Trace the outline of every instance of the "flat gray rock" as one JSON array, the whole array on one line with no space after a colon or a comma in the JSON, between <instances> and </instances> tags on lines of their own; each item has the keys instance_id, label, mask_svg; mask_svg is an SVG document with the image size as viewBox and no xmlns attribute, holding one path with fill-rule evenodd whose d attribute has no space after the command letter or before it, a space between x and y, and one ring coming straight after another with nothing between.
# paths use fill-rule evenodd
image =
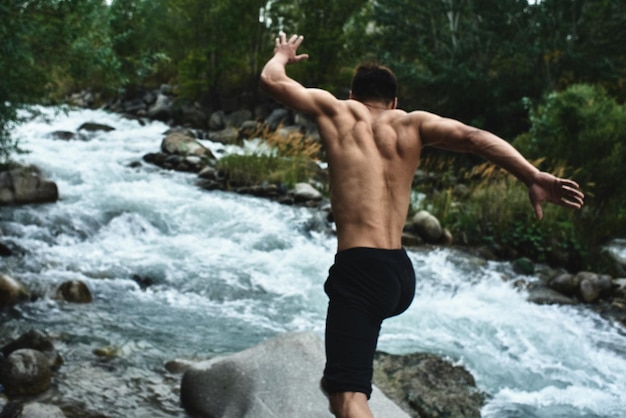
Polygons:
<instances>
[{"instance_id":1,"label":"flat gray rock","mask_svg":"<svg viewBox=\"0 0 626 418\"><path fill-rule=\"evenodd\" d=\"M219 357L193 365L183 376L181 387L181 400L188 413L194 417L247 418L278 418L289 417L328 418L333 416L328 409L328 401L319 388L319 383L325 362L323 342L317 335L310 333L291 333L280 335L249 349L229 356ZM402 410L375 387L370 402L370 406L375 416L383 418L409 418L408 414Z\"/></svg>"}]
</instances>

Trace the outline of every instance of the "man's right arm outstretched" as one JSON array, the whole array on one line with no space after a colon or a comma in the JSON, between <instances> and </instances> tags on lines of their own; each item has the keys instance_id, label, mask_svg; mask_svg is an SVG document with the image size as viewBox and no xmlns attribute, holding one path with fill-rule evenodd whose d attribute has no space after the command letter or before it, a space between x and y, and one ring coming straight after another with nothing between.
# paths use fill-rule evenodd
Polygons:
<instances>
[{"instance_id":1,"label":"man's right arm outstretched","mask_svg":"<svg viewBox=\"0 0 626 418\"><path fill-rule=\"evenodd\" d=\"M287 40L285 33L281 32L275 43L274 55L265 65L261 74L260 85L267 94L291 109L318 117L322 115L332 113L338 101L332 94L323 90L306 88L286 74L286 66L308 59L308 54L297 54L297 50L303 41L303 36L293 35Z\"/></svg>"}]
</instances>

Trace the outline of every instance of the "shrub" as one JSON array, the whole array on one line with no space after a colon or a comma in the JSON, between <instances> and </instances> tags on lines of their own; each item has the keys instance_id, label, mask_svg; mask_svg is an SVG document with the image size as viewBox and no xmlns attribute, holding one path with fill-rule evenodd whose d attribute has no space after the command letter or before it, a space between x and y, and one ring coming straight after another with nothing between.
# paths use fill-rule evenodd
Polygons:
<instances>
[{"instance_id":1,"label":"shrub","mask_svg":"<svg viewBox=\"0 0 626 418\"><path fill-rule=\"evenodd\" d=\"M227 179L230 186L257 185L264 183L283 185L288 187L292 187L298 182L304 181L310 177L311 172L308 160L301 158L288 158L272 155L257 153L242 155L233 154L223 157L218 164L218 168L226 173Z\"/></svg>"},{"instance_id":2,"label":"shrub","mask_svg":"<svg viewBox=\"0 0 626 418\"><path fill-rule=\"evenodd\" d=\"M218 168L224 171L231 186L246 185L257 185L265 182L289 187L293 187L296 183L305 181L317 174L319 169L314 160L318 159L321 148L321 144L313 139L306 136L299 132L290 132L287 136L279 132L271 132L266 128L253 136L259 136L269 147L269 151L257 151L250 154L242 155L233 154L225 156L218 162Z\"/></svg>"},{"instance_id":3,"label":"shrub","mask_svg":"<svg viewBox=\"0 0 626 418\"><path fill-rule=\"evenodd\" d=\"M564 209L553 205L544 204L544 218L538 222L530 204L525 186L512 176L488 163L476 167L465 175L465 179L472 179L469 196L461 198L455 195L453 185L428 196L421 204L439 218L443 225L451 230L457 242L469 245L487 245L494 249L503 257L521 255L556 266L560 266L576 271L593 264L591 257L593 242L586 238L581 220L583 213Z\"/></svg>"}]
</instances>

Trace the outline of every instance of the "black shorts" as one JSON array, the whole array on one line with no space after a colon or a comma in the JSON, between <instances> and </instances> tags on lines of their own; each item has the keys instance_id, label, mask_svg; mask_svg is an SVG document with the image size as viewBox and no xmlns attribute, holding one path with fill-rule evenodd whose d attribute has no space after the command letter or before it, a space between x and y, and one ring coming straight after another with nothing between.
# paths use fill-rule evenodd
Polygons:
<instances>
[{"instance_id":1,"label":"black shorts","mask_svg":"<svg viewBox=\"0 0 626 418\"><path fill-rule=\"evenodd\" d=\"M405 311L411 304L415 291L415 275L412 264L404 249L393 250L370 248L352 248L337 253L334 265L330 268L328 278L324 286L325 291L329 298L325 335L326 365L324 372L323 387L328 393L347 392L358 392L365 393L369 399L372 390L373 360L382 321Z\"/></svg>"}]
</instances>

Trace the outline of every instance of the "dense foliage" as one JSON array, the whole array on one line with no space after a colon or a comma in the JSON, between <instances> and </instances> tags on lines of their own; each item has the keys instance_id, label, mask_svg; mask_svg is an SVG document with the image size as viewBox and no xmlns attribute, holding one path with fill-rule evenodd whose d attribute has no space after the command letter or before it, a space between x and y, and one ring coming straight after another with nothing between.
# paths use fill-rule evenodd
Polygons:
<instances>
[{"instance_id":1,"label":"dense foliage","mask_svg":"<svg viewBox=\"0 0 626 418\"><path fill-rule=\"evenodd\" d=\"M164 83L174 84L180 97L198 102L210 110L238 106L253 106L261 100L257 87L258 73L273 49L273 38L279 30L302 33L307 37L303 47L312 59L290 70L303 84L321 86L344 98L347 94L352 68L362 60L379 60L395 70L401 83L400 104L404 109L420 108L440 113L512 138L528 130L530 123L522 98L536 99L579 82L601 86L620 103L626 98L626 51L621 43L626 37L626 3L620 0L545 0L531 4L526 0L435 0L422 3L408 0L353 0L338 2L311 0L214 0L210 2L195 0L10 0L0 3L0 64L3 74L0 84L0 155L4 161L16 145L7 132L18 106L45 98L61 99L71 92L89 88L107 96L129 94Z\"/></svg>"},{"instance_id":2,"label":"dense foliage","mask_svg":"<svg viewBox=\"0 0 626 418\"><path fill-rule=\"evenodd\" d=\"M45 101L51 97L68 92L72 89L88 86L101 87L117 84L118 61L111 48L107 16L108 8L102 0L44 0L32 1L8 0L0 3L0 68L2 75L0 79L0 165L10 161L11 154L18 150L18 138L11 138L10 125L17 120L19 108L30 103Z\"/></svg>"},{"instance_id":3,"label":"dense foliage","mask_svg":"<svg viewBox=\"0 0 626 418\"><path fill-rule=\"evenodd\" d=\"M531 4L526 0L435 0L431 1L389 0L350 0L334 2L315 0L213 0L209 3L198 0L7 0L0 5L1 69L11 77L2 81L4 99L16 105L42 96L42 86L59 97L78 89L90 88L116 95L168 82L178 86L180 95L214 109L223 107L225 101L236 101L239 105L252 106L258 101L256 86L259 70L273 49L273 39L279 29L305 34L304 52L311 54L311 60L292 69L294 75L306 85L323 86L345 97L353 66L365 59L381 61L397 71L401 84L400 107L428 109L491 130L511 139L529 128L527 112L522 103L524 96L533 99L576 83L598 84L619 101L626 99L626 51L621 43L626 37L626 3L620 0L545 0Z\"/></svg>"}]
</instances>

